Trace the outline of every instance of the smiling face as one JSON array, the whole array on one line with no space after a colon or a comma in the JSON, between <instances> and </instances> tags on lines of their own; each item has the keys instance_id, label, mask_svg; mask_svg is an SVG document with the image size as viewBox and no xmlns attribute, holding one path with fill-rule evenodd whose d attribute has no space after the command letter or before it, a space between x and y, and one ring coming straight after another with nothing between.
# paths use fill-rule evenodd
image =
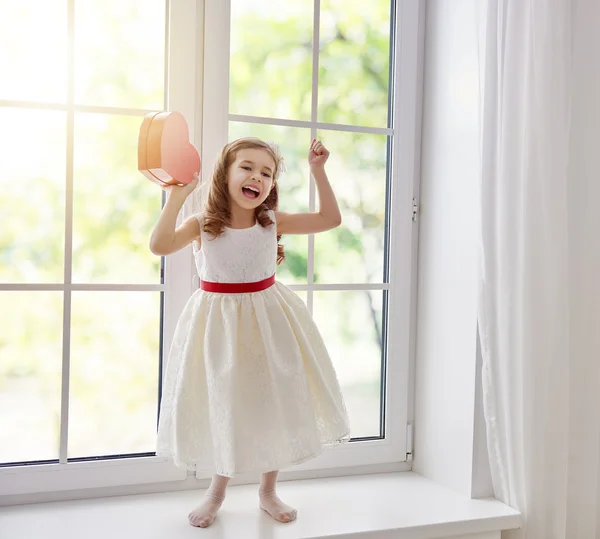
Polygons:
<instances>
[{"instance_id":1,"label":"smiling face","mask_svg":"<svg viewBox=\"0 0 600 539\"><path fill-rule=\"evenodd\" d=\"M230 165L228 171L228 189L231 203L235 204L244 209L254 209L262 204L268 196L273 186L273 179L276 168L275 162L269 153L262 149L250 149L246 148L240 150L236 153L234 161Z\"/></svg>"}]
</instances>

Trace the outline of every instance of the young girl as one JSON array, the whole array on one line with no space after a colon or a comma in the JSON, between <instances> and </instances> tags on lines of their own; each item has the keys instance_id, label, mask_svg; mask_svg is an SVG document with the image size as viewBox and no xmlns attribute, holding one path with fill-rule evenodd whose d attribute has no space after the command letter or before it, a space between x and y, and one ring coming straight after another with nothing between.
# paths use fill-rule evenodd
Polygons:
<instances>
[{"instance_id":1,"label":"young girl","mask_svg":"<svg viewBox=\"0 0 600 539\"><path fill-rule=\"evenodd\" d=\"M342 218L324 168L330 152L319 142L313 139L307 159L318 189L320 212L293 214L278 211L278 178L283 162L275 147L258 139L248 138L234 141L223 148L213 172L205 210L175 228L176 218L187 196L196 188L198 178L185 187L168 186L169 196L151 237L150 248L155 255L168 255L195 241L194 251L201 285L188 301L177 324L165 376L159 425L157 454L171 456L179 467L210 469L215 475L201 505L188 515L192 526L210 527L224 499L227 483L236 473L262 472L259 491L260 507L278 521L287 523L296 519L296 511L277 498L275 487L278 470L313 458L329 445L349 440L348 417L337 378L321 336L303 302L290 289L275 280L276 265L284 260L284 249L278 242L283 234L312 234L338 227Z\"/></svg>"}]
</instances>

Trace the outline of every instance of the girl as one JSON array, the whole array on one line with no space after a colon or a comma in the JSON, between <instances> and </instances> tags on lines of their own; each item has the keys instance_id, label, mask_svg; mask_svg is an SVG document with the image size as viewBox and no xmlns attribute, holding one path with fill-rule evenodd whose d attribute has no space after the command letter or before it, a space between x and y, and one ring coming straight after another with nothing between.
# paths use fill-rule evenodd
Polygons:
<instances>
[{"instance_id":1,"label":"girl","mask_svg":"<svg viewBox=\"0 0 600 539\"><path fill-rule=\"evenodd\" d=\"M224 499L227 483L235 473L262 472L259 493L260 507L278 521L287 523L296 519L296 511L276 497L275 485L279 469L314 458L328 445L349 440L348 418L336 375L322 339L304 303L284 285L275 281L276 265L284 260L284 249L278 242L282 234L311 234L338 227L342 218L324 168L330 152L319 142L313 139L307 159L318 189L320 212L293 214L278 211L278 178L283 161L276 148L256 138L236 140L223 148L212 175L207 203L203 213L192 216L176 229L176 218L187 196L196 188L198 177L186 187L168 186L168 198L150 240L150 250L157 255L170 255L192 242L201 285L188 301L178 321L166 371L159 424L157 454L171 456L179 467L210 469L215 475L201 505L188 515L192 526L210 527Z\"/></svg>"}]
</instances>

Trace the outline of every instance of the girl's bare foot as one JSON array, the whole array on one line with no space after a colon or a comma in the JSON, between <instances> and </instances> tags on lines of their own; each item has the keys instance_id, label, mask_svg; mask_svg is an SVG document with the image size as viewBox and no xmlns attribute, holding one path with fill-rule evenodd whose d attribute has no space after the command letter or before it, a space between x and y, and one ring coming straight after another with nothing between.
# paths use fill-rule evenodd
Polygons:
<instances>
[{"instance_id":1,"label":"girl's bare foot","mask_svg":"<svg viewBox=\"0 0 600 539\"><path fill-rule=\"evenodd\" d=\"M293 508L282 502L280 498L276 494L276 484L278 471L270 471L272 472L263 473L261 477L261 481L259 493L260 501L260 508L269 514L273 518L279 522L286 523L294 521L297 516L297 511Z\"/></svg>"},{"instance_id":2,"label":"girl's bare foot","mask_svg":"<svg viewBox=\"0 0 600 539\"><path fill-rule=\"evenodd\" d=\"M259 494L260 498L260 508L269 514L271 517L280 522L285 523L291 522L295 520L297 516L297 511L281 501L279 497L275 493L275 491L269 492L265 492L261 490Z\"/></svg>"},{"instance_id":3,"label":"girl's bare foot","mask_svg":"<svg viewBox=\"0 0 600 539\"><path fill-rule=\"evenodd\" d=\"M188 516L189 523L193 526L204 528L209 527L213 522L221 506L225 496L214 495L207 491L204 498L203 503L191 512Z\"/></svg>"},{"instance_id":4,"label":"girl's bare foot","mask_svg":"<svg viewBox=\"0 0 600 539\"><path fill-rule=\"evenodd\" d=\"M189 523L193 526L204 528L209 527L213 522L224 500L225 496L226 488L230 479L226 477L218 475L214 475L211 484L206 493L202 504L192 511L188 516Z\"/></svg>"}]
</instances>

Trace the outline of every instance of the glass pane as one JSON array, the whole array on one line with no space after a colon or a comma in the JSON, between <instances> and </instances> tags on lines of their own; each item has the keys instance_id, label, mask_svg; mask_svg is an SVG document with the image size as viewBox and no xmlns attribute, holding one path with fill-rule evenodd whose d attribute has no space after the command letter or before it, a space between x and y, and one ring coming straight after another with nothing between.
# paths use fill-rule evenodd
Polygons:
<instances>
[{"instance_id":1,"label":"glass pane","mask_svg":"<svg viewBox=\"0 0 600 539\"><path fill-rule=\"evenodd\" d=\"M59 459L61 385L63 305L63 292L35 291L10 291L0 293L0 328L0 463Z\"/></svg>"},{"instance_id":2,"label":"glass pane","mask_svg":"<svg viewBox=\"0 0 600 539\"><path fill-rule=\"evenodd\" d=\"M76 2L75 17L75 99L77 104L163 110L164 106L165 13L165 0L87 0L83 2Z\"/></svg>"},{"instance_id":3,"label":"glass pane","mask_svg":"<svg viewBox=\"0 0 600 539\"><path fill-rule=\"evenodd\" d=\"M311 112L312 76L313 0L279 0L275 9L272 0L231 0L231 47L230 70L230 113L257 116L302 120L309 120Z\"/></svg>"},{"instance_id":4,"label":"glass pane","mask_svg":"<svg viewBox=\"0 0 600 539\"><path fill-rule=\"evenodd\" d=\"M0 99L53 102L65 102L67 89L67 0L55 0L42 2L38 0L24 0L12 1L6 0L0 3L0 71L1 75L0 92Z\"/></svg>"},{"instance_id":5,"label":"glass pane","mask_svg":"<svg viewBox=\"0 0 600 539\"><path fill-rule=\"evenodd\" d=\"M138 284L160 282L160 257L153 256L148 247L149 238L161 210L162 190L143 176L137 169L137 139L142 118L137 117L82 113L76 115L75 126L74 215L73 248L73 282L131 283Z\"/></svg>"},{"instance_id":6,"label":"glass pane","mask_svg":"<svg viewBox=\"0 0 600 539\"><path fill-rule=\"evenodd\" d=\"M343 221L341 227L315 235L315 283L367 283L382 282L383 276L386 193L386 173L387 137L383 135L348 133L329 131L320 134L323 142L331 152L327 167L328 175L339 203Z\"/></svg>"},{"instance_id":7,"label":"glass pane","mask_svg":"<svg viewBox=\"0 0 600 539\"><path fill-rule=\"evenodd\" d=\"M160 293L150 292L73 292L69 430L68 458L110 455L154 451L157 425L160 318Z\"/></svg>"},{"instance_id":8,"label":"glass pane","mask_svg":"<svg viewBox=\"0 0 600 539\"><path fill-rule=\"evenodd\" d=\"M0 213L2 225L0 229L0 281L12 283L35 283L62 282L64 277L64 241L66 134L66 114L63 112L0 108L0 146L1 150L0 169Z\"/></svg>"},{"instance_id":9,"label":"glass pane","mask_svg":"<svg viewBox=\"0 0 600 539\"><path fill-rule=\"evenodd\" d=\"M337 373L348 410L353 438L376 436L380 436L380 397L382 342L382 291L316 291L314 295L314 317L329 351Z\"/></svg>"},{"instance_id":10,"label":"glass pane","mask_svg":"<svg viewBox=\"0 0 600 539\"><path fill-rule=\"evenodd\" d=\"M386 127L388 123L388 98L390 43L390 0L373 0L365 10L365 1L355 0L321 0L319 76L319 121L331 123L379 127Z\"/></svg>"},{"instance_id":11,"label":"glass pane","mask_svg":"<svg viewBox=\"0 0 600 539\"><path fill-rule=\"evenodd\" d=\"M307 292L305 291L295 291L297 290L293 291L305 304L306 306L307 302Z\"/></svg>"},{"instance_id":12,"label":"glass pane","mask_svg":"<svg viewBox=\"0 0 600 539\"><path fill-rule=\"evenodd\" d=\"M289 212L303 212L308 211L309 187L308 149L310 145L310 130L306 129L234 122L229 123L229 140L250 136L257 137L263 140L275 142L279 147L284 159L285 170L279 180L280 192L279 210ZM284 246L286 259L278 268L278 279L287 284L302 284L307 282L308 237L304 235L290 235L282 237L281 242Z\"/></svg>"}]
</instances>

